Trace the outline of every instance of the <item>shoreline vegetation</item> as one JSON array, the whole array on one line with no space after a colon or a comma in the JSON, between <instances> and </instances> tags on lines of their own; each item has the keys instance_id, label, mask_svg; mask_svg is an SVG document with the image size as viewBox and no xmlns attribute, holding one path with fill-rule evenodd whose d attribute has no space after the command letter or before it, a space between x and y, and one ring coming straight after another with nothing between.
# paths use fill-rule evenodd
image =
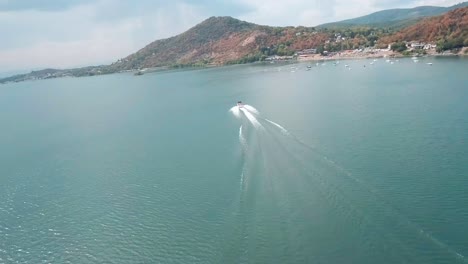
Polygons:
<instances>
[{"instance_id":1,"label":"shoreline vegetation","mask_svg":"<svg viewBox=\"0 0 468 264\"><path fill-rule=\"evenodd\" d=\"M198 63L194 64L179 64L167 66L162 66L139 69L134 69L110 72L101 71L107 66L92 66L84 68L67 70L55 69L48 69L37 71L33 71L29 73L16 75L0 79L0 84L14 83L16 82L40 80L70 77L86 77L103 75L128 72L138 76L148 73L166 71L180 69L194 69L220 67L232 65L237 65L257 63L293 62L322 61L357 60L388 58L433 57L468 57L468 47L464 47L456 52L448 51L441 53L433 52L429 52L425 54L419 53L409 53L405 54L389 50L374 51L370 53L352 50L348 50L334 54L324 56L320 54L312 54L305 56L279 56L272 60L257 60L242 62L219 64L202 64Z\"/></svg>"},{"instance_id":2,"label":"shoreline vegetation","mask_svg":"<svg viewBox=\"0 0 468 264\"><path fill-rule=\"evenodd\" d=\"M166 71L180 69L195 69L220 67L232 65L243 65L257 63L297 62L318 61L360 60L368 59L393 58L428 57L468 57L468 46L454 51L446 51L442 53L438 53L434 51L430 51L424 54L416 52L402 53L390 50L382 50L367 52L356 50L347 50L328 55L316 54L285 56L278 56L273 59L256 60L241 62L218 64L213 64L209 63L203 64L198 63L190 64L178 64L174 65L153 67L140 69L141 68L134 69L111 72L106 72L102 70L108 66L92 66L84 68L66 70L56 69L48 69L37 71L33 71L29 73L16 75L0 79L0 84L49 79L69 77L86 77L120 73L133 73L137 76L147 73Z\"/></svg>"},{"instance_id":3,"label":"shoreline vegetation","mask_svg":"<svg viewBox=\"0 0 468 264\"><path fill-rule=\"evenodd\" d=\"M311 27L273 27L254 24L229 17L211 17L183 33L173 37L154 41L138 51L109 65L94 66L72 69L46 69L0 79L0 84L30 80L37 80L54 78L91 76L125 72L135 72L139 75L149 72L186 68L201 68L258 62L295 61L318 61L351 59L411 57L430 56L468 56L468 6L454 9L442 15L423 19L403 28L360 26L333 28ZM462 5L468 5L467 1Z\"/></svg>"}]
</instances>

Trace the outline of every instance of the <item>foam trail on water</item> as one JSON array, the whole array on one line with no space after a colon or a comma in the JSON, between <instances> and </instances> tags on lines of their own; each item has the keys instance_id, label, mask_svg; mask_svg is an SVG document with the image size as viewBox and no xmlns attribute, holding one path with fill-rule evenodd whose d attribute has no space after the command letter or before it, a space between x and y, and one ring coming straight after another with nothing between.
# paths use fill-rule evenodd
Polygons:
<instances>
[{"instance_id":1,"label":"foam trail on water","mask_svg":"<svg viewBox=\"0 0 468 264\"><path fill-rule=\"evenodd\" d=\"M235 106L233 107L229 110L235 117L240 118L240 110L238 106Z\"/></svg>"},{"instance_id":2,"label":"foam trail on water","mask_svg":"<svg viewBox=\"0 0 468 264\"><path fill-rule=\"evenodd\" d=\"M323 159L333 167L339 171L340 171L350 179L369 192L373 195L376 200L385 205L387 209L394 213L394 216L403 221L406 225L415 230L422 236L452 255L456 259L460 260L464 263L468 263L468 261L464 255L453 249L448 245L438 239L426 231L422 229L416 224L409 219L397 209L396 209L382 198L381 197L379 191L353 175L353 174L319 151L314 147L304 142L300 139L294 135L288 134L293 137L295 141L312 151L320 155L322 159ZM278 124L266 119L262 119L274 125Z\"/></svg>"},{"instance_id":3,"label":"foam trail on water","mask_svg":"<svg viewBox=\"0 0 468 264\"><path fill-rule=\"evenodd\" d=\"M241 173L240 184L240 190L244 189L243 188L244 176L244 172Z\"/></svg>"},{"instance_id":4,"label":"foam trail on water","mask_svg":"<svg viewBox=\"0 0 468 264\"><path fill-rule=\"evenodd\" d=\"M244 173L246 168L246 164L245 157L247 149L247 142L243 134L243 126L241 125L239 129L239 140L241 144L243 150L244 162L241 173L240 178L240 188L241 192L243 190L244 182Z\"/></svg>"},{"instance_id":5,"label":"foam trail on water","mask_svg":"<svg viewBox=\"0 0 468 264\"><path fill-rule=\"evenodd\" d=\"M256 128L268 129L268 127L264 128L262 124L266 126L263 121L268 123L278 128L286 136L318 156L332 168L340 172L344 177L352 181L364 191L368 192L378 205L380 210L387 215L405 226L411 230L419 234L420 238L424 239L439 247L460 262L464 263L468 263L467 258L462 254L432 235L431 233L424 230L417 224L412 221L397 208L396 208L383 197L378 190L346 169L330 158L314 146L307 143L299 138L279 124L275 122L262 117L256 109L245 104L244 107L234 107L230 110L235 115L239 117L243 113L251 124ZM243 191L249 181L250 170L246 163L247 157L244 157L243 166L240 176L240 190ZM239 127L239 140L243 147L243 154L246 155L247 142L243 130L243 126ZM272 134L266 133L260 133L254 135L268 136ZM255 148L252 144L251 149Z\"/></svg>"},{"instance_id":6,"label":"foam trail on water","mask_svg":"<svg viewBox=\"0 0 468 264\"><path fill-rule=\"evenodd\" d=\"M247 110L243 108L240 108L240 109L244 114L247 118L252 124L255 128L263 128L263 127L253 115Z\"/></svg>"},{"instance_id":7,"label":"foam trail on water","mask_svg":"<svg viewBox=\"0 0 468 264\"><path fill-rule=\"evenodd\" d=\"M239 129L239 140L244 150L246 150L247 145L245 137L244 137L242 132L243 126L241 125Z\"/></svg>"},{"instance_id":8,"label":"foam trail on water","mask_svg":"<svg viewBox=\"0 0 468 264\"><path fill-rule=\"evenodd\" d=\"M287 130L282 126L277 123L272 121L268 119L263 119L266 121L275 126L279 128L283 134L288 135L290 135L289 131Z\"/></svg>"},{"instance_id":9,"label":"foam trail on water","mask_svg":"<svg viewBox=\"0 0 468 264\"><path fill-rule=\"evenodd\" d=\"M420 229L419 232L431 241L440 247L446 250L453 255L454 255L455 258L460 260L464 262L462 263L468 263L468 262L464 255L454 250L446 244L442 242L427 232L422 229Z\"/></svg>"},{"instance_id":10,"label":"foam trail on water","mask_svg":"<svg viewBox=\"0 0 468 264\"><path fill-rule=\"evenodd\" d=\"M259 114L259 111L255 108L253 106L247 105L242 106L249 111L251 113L253 113L257 115Z\"/></svg>"}]
</instances>

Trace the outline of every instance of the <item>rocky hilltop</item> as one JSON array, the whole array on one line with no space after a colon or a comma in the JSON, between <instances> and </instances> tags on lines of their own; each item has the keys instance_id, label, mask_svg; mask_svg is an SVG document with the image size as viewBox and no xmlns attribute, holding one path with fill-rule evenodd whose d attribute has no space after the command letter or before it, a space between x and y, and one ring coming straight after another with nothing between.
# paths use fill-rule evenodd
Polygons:
<instances>
[{"instance_id":1,"label":"rocky hilltop","mask_svg":"<svg viewBox=\"0 0 468 264\"><path fill-rule=\"evenodd\" d=\"M316 31L312 28L298 27L276 27L262 26L228 17L212 17L179 35L166 39L154 41L139 51L120 60L110 66L113 70L126 70L138 68L145 68L163 66L221 64L242 62L242 59L249 60L256 60L261 59L262 55L293 55L294 51L316 46L328 39L327 34Z\"/></svg>"}]
</instances>

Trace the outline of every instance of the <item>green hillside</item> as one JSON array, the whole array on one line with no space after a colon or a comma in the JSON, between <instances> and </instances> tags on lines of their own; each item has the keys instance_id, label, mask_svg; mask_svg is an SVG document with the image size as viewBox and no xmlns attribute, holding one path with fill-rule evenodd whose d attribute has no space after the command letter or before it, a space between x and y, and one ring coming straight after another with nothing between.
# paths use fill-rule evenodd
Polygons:
<instances>
[{"instance_id":1,"label":"green hillside","mask_svg":"<svg viewBox=\"0 0 468 264\"><path fill-rule=\"evenodd\" d=\"M368 15L356 18L330 23L320 25L319 28L344 28L365 26L381 28L382 27L397 29L415 24L423 18L432 16L436 16L458 8L468 6L468 2L464 2L450 7L425 6L421 6L413 8L399 9L391 9L379 11Z\"/></svg>"}]
</instances>

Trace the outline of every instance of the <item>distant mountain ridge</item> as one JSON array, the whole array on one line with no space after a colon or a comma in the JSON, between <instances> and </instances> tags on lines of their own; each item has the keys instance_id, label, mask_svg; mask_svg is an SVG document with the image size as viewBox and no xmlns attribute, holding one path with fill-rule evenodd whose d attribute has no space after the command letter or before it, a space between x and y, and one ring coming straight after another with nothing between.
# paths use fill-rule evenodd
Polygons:
<instances>
[{"instance_id":1,"label":"distant mountain ridge","mask_svg":"<svg viewBox=\"0 0 468 264\"><path fill-rule=\"evenodd\" d=\"M384 27L399 28L413 24L425 17L436 16L455 9L468 6L468 2L463 2L449 7L427 6L422 6L411 8L402 8L383 10L367 15L351 19L319 25L318 28L328 28L351 27L363 26L376 27Z\"/></svg>"}]
</instances>

